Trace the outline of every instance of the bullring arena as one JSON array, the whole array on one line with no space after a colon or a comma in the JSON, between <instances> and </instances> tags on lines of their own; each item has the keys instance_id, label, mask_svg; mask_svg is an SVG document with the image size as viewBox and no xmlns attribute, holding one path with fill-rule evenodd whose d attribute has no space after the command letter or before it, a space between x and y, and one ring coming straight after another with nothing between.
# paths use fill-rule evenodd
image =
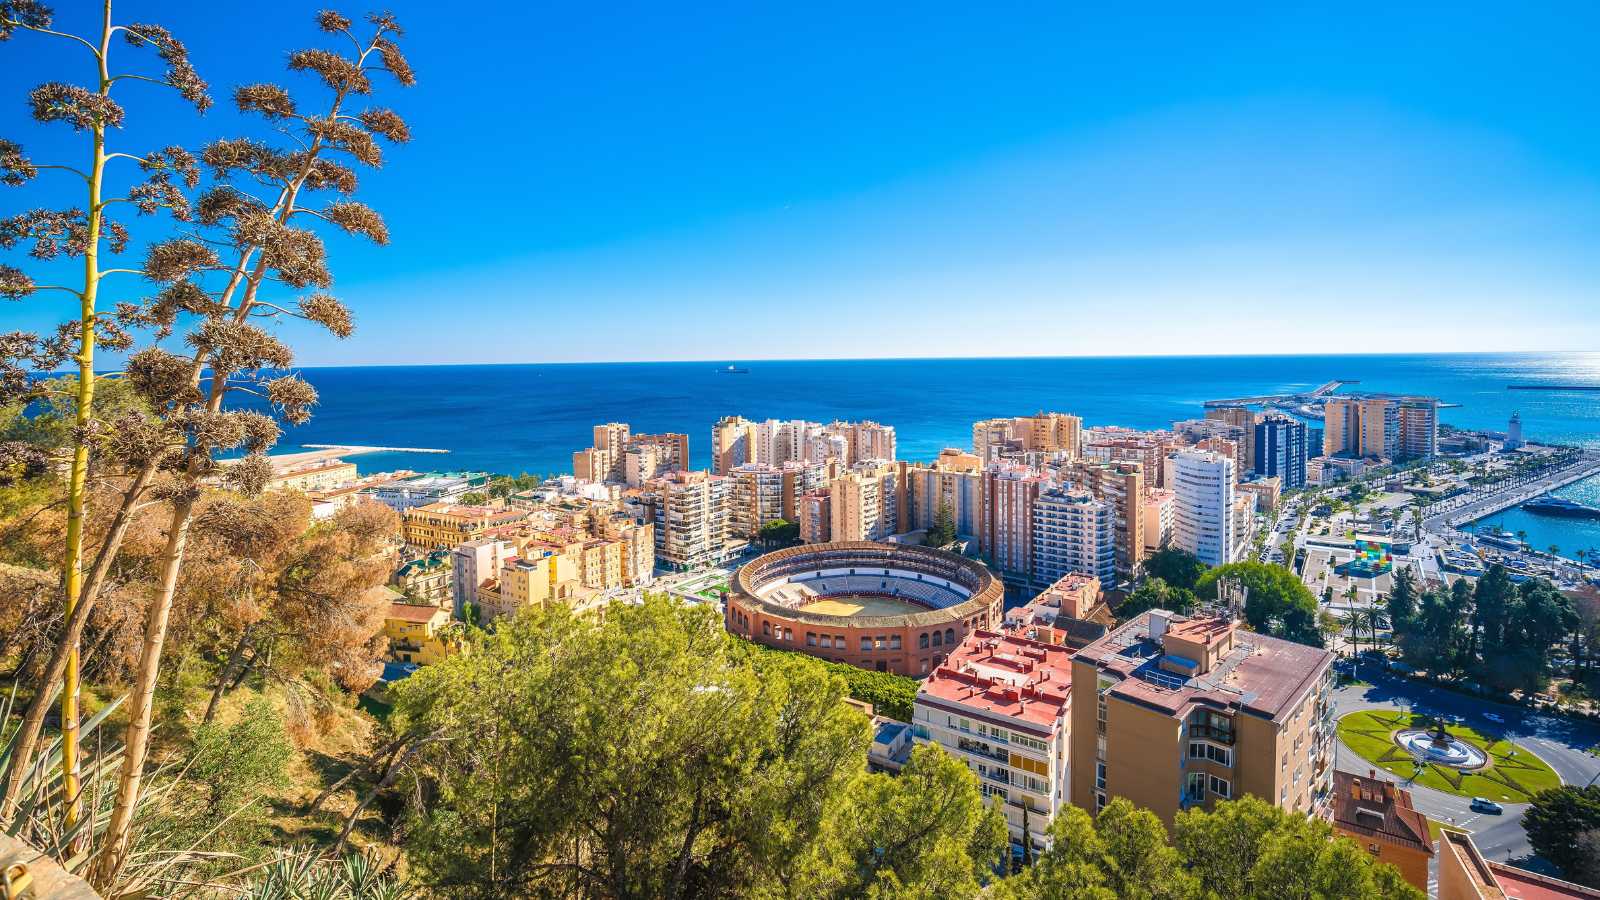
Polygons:
<instances>
[{"instance_id":1,"label":"bullring arena","mask_svg":"<svg viewBox=\"0 0 1600 900\"><path fill-rule=\"evenodd\" d=\"M1003 585L981 564L947 552L920 546L862 541L813 544L788 548L761 556L737 570L725 603L725 626L731 633L774 647L803 652L824 659L897 674L919 676L933 670L974 628L997 629L1003 618Z\"/></svg>"}]
</instances>

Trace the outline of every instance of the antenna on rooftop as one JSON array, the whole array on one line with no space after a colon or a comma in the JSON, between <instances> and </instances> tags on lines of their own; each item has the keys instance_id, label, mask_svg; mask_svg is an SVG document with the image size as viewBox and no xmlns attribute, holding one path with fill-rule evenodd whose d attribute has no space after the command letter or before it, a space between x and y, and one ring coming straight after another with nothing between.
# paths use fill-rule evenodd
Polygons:
<instances>
[{"instance_id":1,"label":"antenna on rooftop","mask_svg":"<svg viewBox=\"0 0 1600 900\"><path fill-rule=\"evenodd\" d=\"M1218 603L1225 612L1231 621L1239 619L1246 604L1249 589L1242 578L1224 578L1217 581L1217 595Z\"/></svg>"}]
</instances>

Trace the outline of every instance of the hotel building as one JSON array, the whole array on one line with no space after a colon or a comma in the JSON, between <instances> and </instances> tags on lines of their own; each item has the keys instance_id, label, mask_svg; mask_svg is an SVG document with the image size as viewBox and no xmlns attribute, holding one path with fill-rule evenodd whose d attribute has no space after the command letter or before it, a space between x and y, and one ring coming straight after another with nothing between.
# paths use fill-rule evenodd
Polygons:
<instances>
[{"instance_id":1,"label":"hotel building","mask_svg":"<svg viewBox=\"0 0 1600 900\"><path fill-rule=\"evenodd\" d=\"M527 511L490 506L438 502L407 508L403 514L403 534L406 545L420 551L449 550L463 543L483 538L492 530L516 524L526 519Z\"/></svg>"},{"instance_id":2,"label":"hotel building","mask_svg":"<svg viewBox=\"0 0 1600 900\"><path fill-rule=\"evenodd\" d=\"M1332 656L1331 652L1243 630L1224 618L1188 618L1158 609L1138 616L1082 649L1072 658L1072 802L1093 813L1118 795L1154 812L1170 827L1179 811L1249 794L1292 811L1323 815L1332 789Z\"/></svg>"},{"instance_id":3,"label":"hotel building","mask_svg":"<svg viewBox=\"0 0 1600 900\"><path fill-rule=\"evenodd\" d=\"M937 744L976 773L983 796L997 798L1005 815L1012 842L1019 844L1026 838L1037 849L1047 848L1053 815L1069 797L1069 731L1072 694L1072 651L1064 647L980 629L972 634L922 682L915 699L912 728L915 741Z\"/></svg>"},{"instance_id":4,"label":"hotel building","mask_svg":"<svg viewBox=\"0 0 1600 900\"><path fill-rule=\"evenodd\" d=\"M1057 486L1042 490L1034 500L1033 544L1031 578L1034 584L1050 585L1070 573L1092 576L1106 584L1115 583L1115 538L1112 509L1109 504L1098 500L1088 491Z\"/></svg>"},{"instance_id":5,"label":"hotel building","mask_svg":"<svg viewBox=\"0 0 1600 900\"><path fill-rule=\"evenodd\" d=\"M1217 453L1187 450L1178 452L1172 459L1175 500L1173 544L1195 556L1210 567L1230 563L1237 549L1234 512L1234 461Z\"/></svg>"}]
</instances>

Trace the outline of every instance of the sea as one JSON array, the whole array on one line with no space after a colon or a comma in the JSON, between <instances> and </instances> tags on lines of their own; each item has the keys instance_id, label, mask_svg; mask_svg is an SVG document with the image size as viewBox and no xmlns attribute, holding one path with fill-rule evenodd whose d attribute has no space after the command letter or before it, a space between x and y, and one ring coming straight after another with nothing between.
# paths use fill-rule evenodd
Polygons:
<instances>
[{"instance_id":1,"label":"sea","mask_svg":"<svg viewBox=\"0 0 1600 900\"><path fill-rule=\"evenodd\" d=\"M694 466L709 465L709 430L717 418L734 413L751 419L874 420L895 426L900 458L930 460L944 447L969 447L971 423L989 417L1058 410L1082 416L1086 424L1154 428L1203 415L1204 400L1303 391L1337 378L1355 383L1347 389L1437 396L1447 404L1440 421L1465 428L1503 430L1512 412L1520 412L1525 438L1600 447L1600 392L1509 390L1510 385L1600 385L1600 353L1471 354L808 360L356 367L309 367L301 373L321 394L314 419L285 433L280 452L316 443L442 449L447 455L386 452L351 457L364 472L398 469L550 474L569 472L572 452L589 444L593 424L622 420L639 432L687 432ZM1534 547L1600 547L1600 523L1546 518L1512 509L1498 518L1511 531L1526 530ZM1586 502L1600 502L1600 479L1590 479L1558 492Z\"/></svg>"}]
</instances>

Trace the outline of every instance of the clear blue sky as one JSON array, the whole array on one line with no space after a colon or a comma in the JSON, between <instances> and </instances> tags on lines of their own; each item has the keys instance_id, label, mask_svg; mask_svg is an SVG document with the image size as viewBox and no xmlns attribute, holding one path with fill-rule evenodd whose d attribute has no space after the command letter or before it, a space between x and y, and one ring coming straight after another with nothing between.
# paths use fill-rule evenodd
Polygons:
<instances>
[{"instance_id":1,"label":"clear blue sky","mask_svg":"<svg viewBox=\"0 0 1600 900\"><path fill-rule=\"evenodd\" d=\"M395 240L383 250L334 239L336 287L359 314L355 338L302 340L304 364L804 357L1588 349L1600 346L1600 91L1600 5L1589 2L1524 4L1263 4L1228 15L1182 3L1133 15L1062 4L755 4L398 3L420 86L383 97L410 119L416 139L364 183L363 198L386 214ZM244 81L281 79L285 51L323 39L309 22L317 4L129 0L118 18L161 21L183 37L219 94ZM67 143L26 120L24 92L39 80L80 78L82 60L34 35L0 45L0 134L24 140L39 158ZM225 106L199 121L176 101L131 86L123 93L136 117L121 145L139 151L164 130L195 142L237 127ZM36 301L0 307L0 328L41 327L60 311ZM47 201L46 192L6 188L0 212Z\"/></svg>"}]
</instances>

